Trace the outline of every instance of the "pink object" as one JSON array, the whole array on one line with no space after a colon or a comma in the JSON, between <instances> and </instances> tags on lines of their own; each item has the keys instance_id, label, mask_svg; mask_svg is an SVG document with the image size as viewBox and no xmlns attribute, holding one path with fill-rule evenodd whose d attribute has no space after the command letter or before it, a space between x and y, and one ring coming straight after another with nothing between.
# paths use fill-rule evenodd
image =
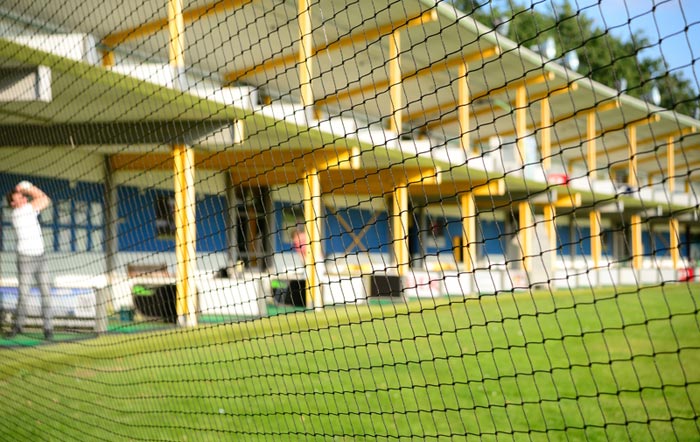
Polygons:
<instances>
[{"instance_id":1,"label":"pink object","mask_svg":"<svg viewBox=\"0 0 700 442\"><path fill-rule=\"evenodd\" d=\"M694 269L692 268L684 268L686 269L681 269L679 272L679 281L683 282L692 281L693 281L694 277Z\"/></svg>"},{"instance_id":2,"label":"pink object","mask_svg":"<svg viewBox=\"0 0 700 442\"><path fill-rule=\"evenodd\" d=\"M547 176L547 181L549 184L556 185L564 185L568 183L568 177L566 174L560 173L554 173L556 174L551 174Z\"/></svg>"}]
</instances>

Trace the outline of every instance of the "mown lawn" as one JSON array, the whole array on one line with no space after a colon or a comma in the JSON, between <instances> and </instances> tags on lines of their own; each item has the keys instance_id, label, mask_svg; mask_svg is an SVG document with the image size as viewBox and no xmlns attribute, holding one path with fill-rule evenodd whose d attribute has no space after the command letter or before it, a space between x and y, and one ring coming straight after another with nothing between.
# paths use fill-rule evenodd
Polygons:
<instances>
[{"instance_id":1,"label":"mown lawn","mask_svg":"<svg viewBox=\"0 0 700 442\"><path fill-rule=\"evenodd\" d=\"M28 348L14 347L0 350L0 440L503 440L700 440L700 386L700 285L679 284L638 289L628 288L505 294L470 299L445 299L376 306L354 305L283 315L234 324L205 325L198 328L134 334L113 334L93 339Z\"/></svg>"}]
</instances>

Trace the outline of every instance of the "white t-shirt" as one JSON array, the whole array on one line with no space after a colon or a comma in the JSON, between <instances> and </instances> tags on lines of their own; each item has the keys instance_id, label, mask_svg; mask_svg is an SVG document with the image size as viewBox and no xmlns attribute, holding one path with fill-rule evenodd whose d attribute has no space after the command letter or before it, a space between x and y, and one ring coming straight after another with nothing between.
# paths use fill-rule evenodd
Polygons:
<instances>
[{"instance_id":1,"label":"white t-shirt","mask_svg":"<svg viewBox=\"0 0 700 442\"><path fill-rule=\"evenodd\" d=\"M21 207L12 210L12 223L17 236L17 250L20 255L37 256L44 254L44 245L41 227L38 219L39 213L33 208L31 204L27 203Z\"/></svg>"}]
</instances>

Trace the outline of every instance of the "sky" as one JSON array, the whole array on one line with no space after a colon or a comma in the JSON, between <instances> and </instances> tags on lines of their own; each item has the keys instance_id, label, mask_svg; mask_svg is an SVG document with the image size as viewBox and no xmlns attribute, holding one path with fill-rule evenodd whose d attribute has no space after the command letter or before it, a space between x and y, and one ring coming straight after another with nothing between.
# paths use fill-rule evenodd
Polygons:
<instances>
[{"instance_id":1,"label":"sky","mask_svg":"<svg viewBox=\"0 0 700 442\"><path fill-rule=\"evenodd\" d=\"M683 77L689 81L696 91L700 91L700 0L569 0L572 6L593 20L600 29L609 29L613 35L625 41L630 41L633 35L644 35L654 47L645 51L640 55L657 58L662 57L667 62L669 71L677 73L681 72ZM532 4L536 10L551 12L553 6L560 2L556 0L515 0L519 4ZM492 3L506 6L510 0L499 0Z\"/></svg>"},{"instance_id":2,"label":"sky","mask_svg":"<svg viewBox=\"0 0 700 442\"><path fill-rule=\"evenodd\" d=\"M579 10L594 20L603 28L610 29L614 35L627 40L636 33L642 33L655 47L644 52L642 56L662 57L667 62L669 70L673 72L680 70L685 78L689 80L696 90L700 90L700 1L696 0L574 0L572 3L577 5Z\"/></svg>"}]
</instances>

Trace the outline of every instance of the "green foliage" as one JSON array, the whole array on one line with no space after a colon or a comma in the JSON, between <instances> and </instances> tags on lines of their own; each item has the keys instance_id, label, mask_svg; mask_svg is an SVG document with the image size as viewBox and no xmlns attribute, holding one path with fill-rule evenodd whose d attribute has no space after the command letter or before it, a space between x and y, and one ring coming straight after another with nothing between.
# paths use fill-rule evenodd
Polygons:
<instances>
[{"instance_id":1,"label":"green foliage","mask_svg":"<svg viewBox=\"0 0 700 442\"><path fill-rule=\"evenodd\" d=\"M547 14L516 1L509 1L507 10L503 10L489 2L481 0L453 0L453 5L483 23L493 26L497 18L503 17L510 23L507 36L525 47L531 47L543 42L549 37L555 38L557 48L557 58L573 50L579 55L580 65L578 72L612 88L616 88L623 77L627 82L626 94L641 98L647 95L655 84L659 87L662 97L661 106L691 116L697 104L697 94L690 82L679 72L669 72L662 58L641 57L639 53L654 46L644 34L634 35L631 40L623 40L610 34L609 30L598 27L593 20L574 8L570 0L562 0L556 3Z\"/></svg>"}]
</instances>

